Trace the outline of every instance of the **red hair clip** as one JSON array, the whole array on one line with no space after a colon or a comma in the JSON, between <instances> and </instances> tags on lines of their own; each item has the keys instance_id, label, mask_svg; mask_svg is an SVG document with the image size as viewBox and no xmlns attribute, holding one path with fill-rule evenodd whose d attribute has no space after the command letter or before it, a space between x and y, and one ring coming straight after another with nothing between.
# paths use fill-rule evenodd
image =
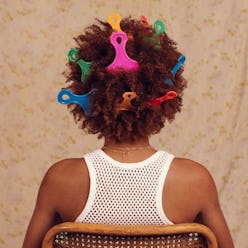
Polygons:
<instances>
[{"instance_id":1,"label":"red hair clip","mask_svg":"<svg viewBox=\"0 0 248 248\"><path fill-rule=\"evenodd\" d=\"M165 101L176 98L178 94L174 91L168 91L164 96L150 100L147 101L148 104L152 106L160 106L162 102L163 103Z\"/></svg>"},{"instance_id":2,"label":"red hair clip","mask_svg":"<svg viewBox=\"0 0 248 248\"><path fill-rule=\"evenodd\" d=\"M141 22L142 22L144 27L147 28L148 26L148 21L146 17L142 15L141 18Z\"/></svg>"}]
</instances>

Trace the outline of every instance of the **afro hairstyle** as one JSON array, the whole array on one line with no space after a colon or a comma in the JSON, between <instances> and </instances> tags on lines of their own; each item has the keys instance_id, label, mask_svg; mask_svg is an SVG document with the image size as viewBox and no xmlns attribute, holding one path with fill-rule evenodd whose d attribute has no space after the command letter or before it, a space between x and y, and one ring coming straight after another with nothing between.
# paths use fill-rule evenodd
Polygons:
<instances>
[{"instance_id":1,"label":"afro hairstyle","mask_svg":"<svg viewBox=\"0 0 248 248\"><path fill-rule=\"evenodd\" d=\"M171 121L175 118L175 114L181 110L182 104L182 97L183 91L186 86L186 80L182 77L183 67L180 68L174 76L171 69L178 63L178 58L182 55L177 49L177 44L164 32L158 35L152 25L146 26L139 20L129 17L121 20L120 25L122 31L126 33L128 38L126 45L126 52L130 58L137 61L139 65L138 69L134 71L124 71L114 72L106 69L115 59L115 49L110 42L110 37L114 31L109 23L101 21L97 19L96 23L86 28L82 34L75 38L78 55L78 59L82 58L85 61L92 62L89 75L81 83L81 68L77 63L68 61L67 65L67 69L64 73L66 80L70 85L67 88L75 94L81 95L89 92L93 89L97 89L96 95L94 93L91 109L92 116L87 116L79 105L69 105L69 108L80 128L84 129L89 133L98 134L98 138L106 137L115 140L116 142L131 141L157 133L163 128L165 121ZM176 98L162 102L159 106L152 106L148 104L148 100L157 98L164 95L169 91L174 91L178 94ZM132 100L130 109L126 110L120 110L120 104L123 100L123 94L126 92L136 92L136 97ZM166 79L171 79L173 83L167 83Z\"/></svg>"}]
</instances>

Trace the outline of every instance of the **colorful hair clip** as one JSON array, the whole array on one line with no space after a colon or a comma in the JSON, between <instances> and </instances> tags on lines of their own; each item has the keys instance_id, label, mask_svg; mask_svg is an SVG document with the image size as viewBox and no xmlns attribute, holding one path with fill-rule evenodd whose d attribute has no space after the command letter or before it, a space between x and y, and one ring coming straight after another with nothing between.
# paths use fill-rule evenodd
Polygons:
<instances>
[{"instance_id":1,"label":"colorful hair clip","mask_svg":"<svg viewBox=\"0 0 248 248\"><path fill-rule=\"evenodd\" d=\"M183 65L185 61L186 57L183 55L181 55L178 59L178 63L172 68L171 72L173 75L174 77L177 72Z\"/></svg>"},{"instance_id":2,"label":"colorful hair clip","mask_svg":"<svg viewBox=\"0 0 248 248\"><path fill-rule=\"evenodd\" d=\"M97 91L97 89L93 89L88 93L81 95L77 95L73 93L68 89L62 89L59 93L57 97L59 103L64 104L70 104L74 103L80 105L82 108L86 116L91 117L93 117L92 113L90 112L92 104L92 97Z\"/></svg>"},{"instance_id":3,"label":"colorful hair clip","mask_svg":"<svg viewBox=\"0 0 248 248\"><path fill-rule=\"evenodd\" d=\"M160 34L164 33L166 28L165 29L165 25L161 20L157 20L154 24L154 28L156 33L156 35L160 35Z\"/></svg>"},{"instance_id":4,"label":"colorful hair clip","mask_svg":"<svg viewBox=\"0 0 248 248\"><path fill-rule=\"evenodd\" d=\"M169 85L172 86L174 85L174 83L172 79L171 78L167 78L164 82Z\"/></svg>"},{"instance_id":5,"label":"colorful hair clip","mask_svg":"<svg viewBox=\"0 0 248 248\"><path fill-rule=\"evenodd\" d=\"M120 25L121 19L121 15L118 13L113 13L109 15L107 21L112 27L112 29L116 32L122 32Z\"/></svg>"},{"instance_id":6,"label":"colorful hair clip","mask_svg":"<svg viewBox=\"0 0 248 248\"><path fill-rule=\"evenodd\" d=\"M71 62L78 62L76 63L80 66L81 70L81 81L84 82L86 76L90 74L91 62L87 62L82 59L79 59L78 61L78 53L79 53L78 49L74 48L72 48L68 53L68 57Z\"/></svg>"},{"instance_id":7,"label":"colorful hair clip","mask_svg":"<svg viewBox=\"0 0 248 248\"><path fill-rule=\"evenodd\" d=\"M154 48L158 49L162 48L161 47L159 39L159 35L160 35L165 32L165 26L163 22L159 20L157 20L154 24L154 28L156 33L153 37L154 41L157 43Z\"/></svg>"},{"instance_id":8,"label":"colorful hair clip","mask_svg":"<svg viewBox=\"0 0 248 248\"><path fill-rule=\"evenodd\" d=\"M107 68L107 70L115 72L132 71L133 71L137 70L139 66L138 62L132 59L127 55L126 50L126 43L128 39L126 33L122 32L116 32L118 33L113 33L110 37L110 41L113 46L114 46L116 55L114 60Z\"/></svg>"},{"instance_id":9,"label":"colorful hair clip","mask_svg":"<svg viewBox=\"0 0 248 248\"><path fill-rule=\"evenodd\" d=\"M187 58L183 55L181 55L178 59L178 63L172 68L171 72L173 76L174 77L177 72L183 65L186 59ZM165 81L165 83L171 86L175 85L174 84L172 79L171 78L167 78Z\"/></svg>"},{"instance_id":10,"label":"colorful hair clip","mask_svg":"<svg viewBox=\"0 0 248 248\"><path fill-rule=\"evenodd\" d=\"M133 104L132 106L132 99L133 101L136 97L137 96L135 92L124 92L122 96L123 97L123 101L121 103L119 107L119 110L130 110L128 109L132 108Z\"/></svg>"},{"instance_id":11,"label":"colorful hair clip","mask_svg":"<svg viewBox=\"0 0 248 248\"><path fill-rule=\"evenodd\" d=\"M118 13L112 13L112 14L108 16L108 22L111 26L115 33L116 32L123 32L120 26L121 19L121 15ZM132 34L128 33L127 34L128 38L132 40L133 40L133 38Z\"/></svg>"},{"instance_id":12,"label":"colorful hair clip","mask_svg":"<svg viewBox=\"0 0 248 248\"><path fill-rule=\"evenodd\" d=\"M146 17L142 15L141 17L141 21L143 24L144 28L146 28L150 25L148 25L148 21Z\"/></svg>"},{"instance_id":13,"label":"colorful hair clip","mask_svg":"<svg viewBox=\"0 0 248 248\"><path fill-rule=\"evenodd\" d=\"M153 42L155 44L154 48L156 49L160 49L161 47L160 43L159 36L160 35L165 32L165 26L163 22L159 20L157 20L154 24L154 26L155 34L151 37L146 38L146 40Z\"/></svg>"},{"instance_id":14,"label":"colorful hair clip","mask_svg":"<svg viewBox=\"0 0 248 248\"><path fill-rule=\"evenodd\" d=\"M163 103L165 101L176 98L178 94L174 91L168 91L164 96L150 100L147 101L148 104L152 106L160 106L162 102Z\"/></svg>"}]
</instances>

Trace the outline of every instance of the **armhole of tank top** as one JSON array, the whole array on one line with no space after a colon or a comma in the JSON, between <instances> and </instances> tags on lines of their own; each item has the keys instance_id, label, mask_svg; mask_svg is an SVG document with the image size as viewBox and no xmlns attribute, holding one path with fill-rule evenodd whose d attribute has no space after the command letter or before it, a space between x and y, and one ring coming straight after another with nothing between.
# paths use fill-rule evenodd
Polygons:
<instances>
[{"instance_id":1,"label":"armhole of tank top","mask_svg":"<svg viewBox=\"0 0 248 248\"><path fill-rule=\"evenodd\" d=\"M75 222L82 222L90 211L92 207L95 198L96 188L96 175L95 170L92 163L92 160L88 154L87 153L84 157L85 162L88 169L90 181L90 188L88 198L84 208L77 218L76 218Z\"/></svg>"},{"instance_id":2,"label":"armhole of tank top","mask_svg":"<svg viewBox=\"0 0 248 248\"><path fill-rule=\"evenodd\" d=\"M161 174L159 182L158 187L156 198L156 202L157 206L158 214L164 224L174 224L173 222L169 220L165 213L163 209L162 202L162 196L163 188L168 172L174 158L174 155L170 154L171 153L166 153L166 161L162 168Z\"/></svg>"}]
</instances>

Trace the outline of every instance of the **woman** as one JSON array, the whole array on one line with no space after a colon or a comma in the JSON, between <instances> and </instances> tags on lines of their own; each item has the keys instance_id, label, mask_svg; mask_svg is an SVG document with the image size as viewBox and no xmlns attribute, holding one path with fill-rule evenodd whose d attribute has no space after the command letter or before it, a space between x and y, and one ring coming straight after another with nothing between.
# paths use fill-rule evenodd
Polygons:
<instances>
[{"instance_id":1,"label":"woman","mask_svg":"<svg viewBox=\"0 0 248 248\"><path fill-rule=\"evenodd\" d=\"M151 135L159 132L164 125L165 121L172 121L181 108L183 91L186 86L186 82L182 76L182 67L185 57L177 51L176 43L170 39L164 31L165 27L161 21L157 21L153 27L148 25L143 16L143 21L129 18L123 19L118 26L100 21L86 29L84 33L76 37L77 49L71 49L68 55L69 59L68 70L65 74L67 81L71 83L67 89L62 89L58 96L59 103L70 104L70 109L76 121L80 123L81 128L87 129L89 133L98 134L98 138L104 138L104 146L100 149L85 155L84 158L67 159L54 164L47 172L41 184L35 209L25 237L23 248L40 247L44 236L50 227L61 222L70 221L127 225L148 224L169 224L191 222L199 222L205 224L215 233L220 248L233 248L232 240L219 204L216 188L213 179L205 167L189 159L177 158L165 151L158 151L149 145L149 139Z\"/></svg>"}]
</instances>

